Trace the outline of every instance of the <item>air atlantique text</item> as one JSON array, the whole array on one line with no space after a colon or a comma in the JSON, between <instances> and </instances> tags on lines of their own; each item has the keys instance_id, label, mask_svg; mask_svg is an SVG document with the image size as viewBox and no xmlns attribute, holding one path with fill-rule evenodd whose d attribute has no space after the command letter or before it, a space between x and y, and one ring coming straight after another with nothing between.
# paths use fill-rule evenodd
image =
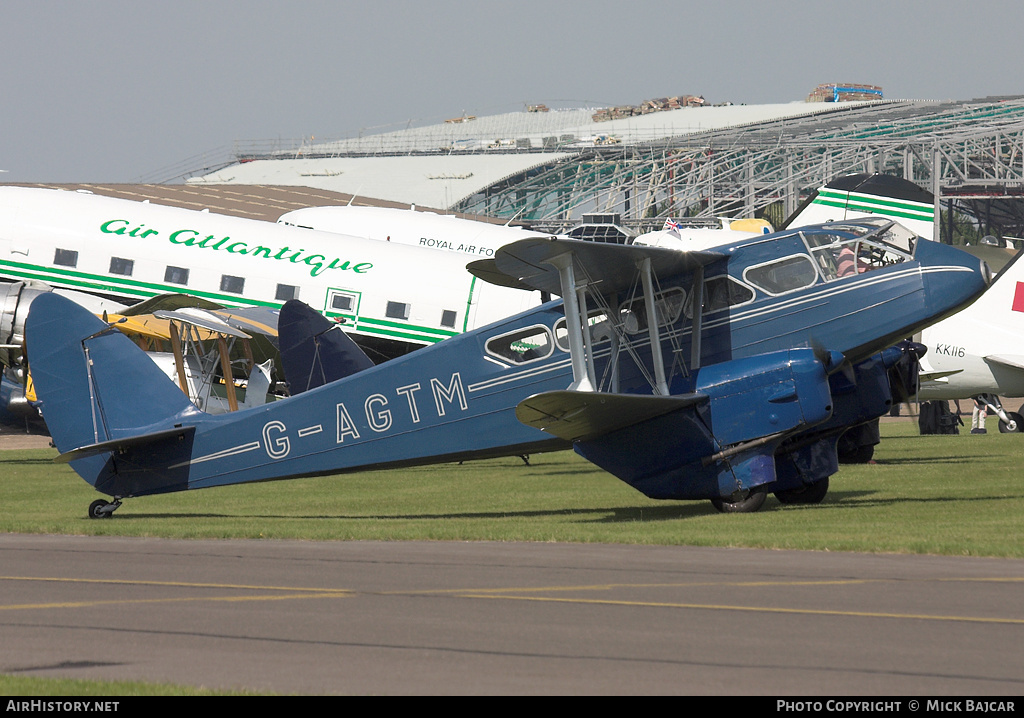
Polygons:
<instances>
[{"instance_id":1,"label":"air atlantique text","mask_svg":"<svg viewBox=\"0 0 1024 718\"><path fill-rule=\"evenodd\" d=\"M846 700L810 701L798 701L776 700L776 712L848 712L852 713L863 712L899 712L905 701L854 701ZM929 700L910 700L905 702L909 712L1015 712L1015 701L977 700Z\"/></svg>"},{"instance_id":2,"label":"air atlantique text","mask_svg":"<svg viewBox=\"0 0 1024 718\"><path fill-rule=\"evenodd\" d=\"M374 265L369 262L354 262L336 257L330 260L323 254L306 254L306 249L294 249L287 246L281 247L271 247L234 240L230 236L220 237L213 235L202 236L202 233L191 229L180 229L167 234L168 241L175 245L222 251L232 254L243 255L306 265L310 268L310 275L316 277L330 269L348 270L360 274L368 272ZM101 223L100 232L132 237L142 239L152 236L160 236L162 232L140 225L134 226L128 220L114 219Z\"/></svg>"}]
</instances>

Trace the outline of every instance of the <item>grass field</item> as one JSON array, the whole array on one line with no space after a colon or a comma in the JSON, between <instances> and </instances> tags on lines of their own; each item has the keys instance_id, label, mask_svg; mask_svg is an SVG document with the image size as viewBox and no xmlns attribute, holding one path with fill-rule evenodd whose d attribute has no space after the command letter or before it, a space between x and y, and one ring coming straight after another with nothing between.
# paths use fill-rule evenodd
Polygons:
<instances>
[{"instance_id":1,"label":"grass field","mask_svg":"<svg viewBox=\"0 0 1024 718\"><path fill-rule=\"evenodd\" d=\"M720 514L707 502L653 501L569 452L531 456L529 466L514 458L230 487L127 500L112 519L87 519L86 506L99 495L66 466L52 463L53 449L0 452L0 532L168 537L335 540L462 540L593 542L644 544L728 546L821 550L1024 557L1024 436L1017 434L919 436L915 423L899 421L881 425L883 438L871 465L845 465L832 479L828 497L818 506L787 506L770 497L761 511L753 514Z\"/></svg>"}]
</instances>

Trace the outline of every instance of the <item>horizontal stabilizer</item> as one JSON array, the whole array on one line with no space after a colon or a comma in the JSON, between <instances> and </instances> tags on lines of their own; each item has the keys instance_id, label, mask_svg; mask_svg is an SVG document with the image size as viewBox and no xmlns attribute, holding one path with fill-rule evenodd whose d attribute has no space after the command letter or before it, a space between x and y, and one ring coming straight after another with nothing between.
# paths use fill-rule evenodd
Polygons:
<instances>
[{"instance_id":1,"label":"horizontal stabilizer","mask_svg":"<svg viewBox=\"0 0 1024 718\"><path fill-rule=\"evenodd\" d=\"M1011 369L1020 370L1024 370L1024 356L1012 355L990 355L983 358L987 363L996 365Z\"/></svg>"},{"instance_id":2,"label":"horizontal stabilizer","mask_svg":"<svg viewBox=\"0 0 1024 718\"><path fill-rule=\"evenodd\" d=\"M59 463L66 463L89 456L109 452L121 453L129 449L135 448L177 437L183 438L195 432L195 426L187 426L139 435L120 438L80 447L61 454L54 460Z\"/></svg>"},{"instance_id":3,"label":"horizontal stabilizer","mask_svg":"<svg viewBox=\"0 0 1024 718\"><path fill-rule=\"evenodd\" d=\"M478 278L494 285L499 286L530 291L534 289L533 287L520 281L516 278L508 275L498 270L494 259L483 259L470 262L465 269Z\"/></svg>"},{"instance_id":4,"label":"horizontal stabilizer","mask_svg":"<svg viewBox=\"0 0 1024 718\"><path fill-rule=\"evenodd\" d=\"M680 409L697 405L708 400L707 395L698 393L673 396L652 396L570 391L554 391L531 396L519 403L516 409L516 418L524 424L544 431L566 440L575 441L592 438L647 421Z\"/></svg>"},{"instance_id":5,"label":"horizontal stabilizer","mask_svg":"<svg viewBox=\"0 0 1024 718\"><path fill-rule=\"evenodd\" d=\"M591 283L600 285L602 295L627 290L635 285L637 268L644 259L650 259L653 272L660 277L669 277L693 271L697 267L706 265L724 258L725 254L714 251L681 251L663 248L602 243L589 241L557 239L521 239L501 247L495 254L495 268L512 280L517 280L531 288L561 296L562 290L558 271L551 262L570 253L578 266L585 268L585 274Z\"/></svg>"},{"instance_id":6,"label":"horizontal stabilizer","mask_svg":"<svg viewBox=\"0 0 1024 718\"><path fill-rule=\"evenodd\" d=\"M926 372L922 371L919 375L919 380L922 382L927 382L940 380L956 374L962 373L963 369L956 369L958 370L944 371L940 371Z\"/></svg>"}]
</instances>

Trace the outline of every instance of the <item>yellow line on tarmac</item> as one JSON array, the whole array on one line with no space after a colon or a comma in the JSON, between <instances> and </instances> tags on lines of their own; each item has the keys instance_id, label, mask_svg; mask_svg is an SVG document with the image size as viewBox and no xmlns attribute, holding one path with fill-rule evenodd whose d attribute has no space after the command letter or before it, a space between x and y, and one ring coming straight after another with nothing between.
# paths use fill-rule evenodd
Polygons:
<instances>
[{"instance_id":1,"label":"yellow line on tarmac","mask_svg":"<svg viewBox=\"0 0 1024 718\"><path fill-rule=\"evenodd\" d=\"M78 608L117 605L133 605L167 603L198 602L206 602L280 601L284 600L314 598L344 598L353 596L352 592L340 591L335 593L323 593L262 596L233 596L187 597L148 599L122 599L26 604L0 605L0 611L9 610L47 609L58 608Z\"/></svg>"},{"instance_id":2,"label":"yellow line on tarmac","mask_svg":"<svg viewBox=\"0 0 1024 718\"><path fill-rule=\"evenodd\" d=\"M323 592L330 593L348 592L349 589L283 586L184 582L123 579L99 579L55 577L0 576L0 580L35 582L58 582L96 584L114 584L148 586L158 586L250 590L299 591L309 593Z\"/></svg>"},{"instance_id":3,"label":"yellow line on tarmac","mask_svg":"<svg viewBox=\"0 0 1024 718\"><path fill-rule=\"evenodd\" d=\"M482 598L527 601L636 607L691 609L719 611L740 611L745 612L849 617L890 618L941 621L1024 625L1024 619L1004 618L991 618L964 616L947 616L923 614L868 612L814 609L784 608L760 606L736 606L671 602L653 602L614 600L576 599L511 595L473 592L458 595L468 598Z\"/></svg>"}]
</instances>

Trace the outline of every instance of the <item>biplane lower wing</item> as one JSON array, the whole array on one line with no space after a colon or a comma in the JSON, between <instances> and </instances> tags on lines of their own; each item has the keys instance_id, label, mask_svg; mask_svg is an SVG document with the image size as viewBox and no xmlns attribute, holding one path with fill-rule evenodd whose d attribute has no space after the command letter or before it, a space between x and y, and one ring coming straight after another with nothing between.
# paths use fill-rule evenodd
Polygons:
<instances>
[{"instance_id":1,"label":"biplane lower wing","mask_svg":"<svg viewBox=\"0 0 1024 718\"><path fill-rule=\"evenodd\" d=\"M671 413L707 402L708 396L698 393L673 396L648 396L570 391L557 391L534 395L524 400L517 406L516 417L523 423L569 441L587 440Z\"/></svg>"}]
</instances>

